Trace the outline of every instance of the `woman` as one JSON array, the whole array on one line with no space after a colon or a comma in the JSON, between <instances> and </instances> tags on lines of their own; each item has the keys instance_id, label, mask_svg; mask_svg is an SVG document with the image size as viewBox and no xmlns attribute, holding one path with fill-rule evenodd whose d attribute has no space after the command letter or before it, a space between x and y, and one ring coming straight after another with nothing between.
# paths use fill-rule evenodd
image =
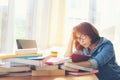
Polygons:
<instances>
[{"instance_id":1,"label":"woman","mask_svg":"<svg viewBox=\"0 0 120 80\"><path fill-rule=\"evenodd\" d=\"M99 73L96 74L99 79L100 80L120 80L120 68L117 64L116 61L115 54L114 50L113 45L110 41L103 37L100 37L98 32L95 27L91 24L87 22L82 22L82 23L78 25L73 28L73 35L72 35L68 50L68 52L64 55L67 56L71 56L73 52L72 49L73 51L73 46L75 46L75 50L77 50L74 52L81 53L81 52L86 55L90 55L93 57L86 61L83 61L74 63L72 63L77 65L89 67L96 68L99 70Z\"/></svg>"}]
</instances>

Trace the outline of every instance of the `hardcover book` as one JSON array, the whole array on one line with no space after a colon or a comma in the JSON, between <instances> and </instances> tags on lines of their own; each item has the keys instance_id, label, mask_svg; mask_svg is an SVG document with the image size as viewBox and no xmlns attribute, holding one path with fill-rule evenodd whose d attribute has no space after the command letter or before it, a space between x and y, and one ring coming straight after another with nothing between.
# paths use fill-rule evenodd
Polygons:
<instances>
[{"instance_id":1,"label":"hardcover book","mask_svg":"<svg viewBox=\"0 0 120 80\"><path fill-rule=\"evenodd\" d=\"M41 66L42 64L42 60L34 60L21 58L7 58L9 59L4 59L1 61L6 62L12 62L21 63L29 65Z\"/></svg>"},{"instance_id":2,"label":"hardcover book","mask_svg":"<svg viewBox=\"0 0 120 80\"><path fill-rule=\"evenodd\" d=\"M97 70L96 69L88 67L81 66L70 63L64 63L64 67L65 66L75 69L86 71L88 71L92 72L93 70Z\"/></svg>"},{"instance_id":3,"label":"hardcover book","mask_svg":"<svg viewBox=\"0 0 120 80\"><path fill-rule=\"evenodd\" d=\"M31 67L29 66L16 66L18 67L13 67L7 68L0 67L1 68L0 71L1 72L9 72L7 73L14 72L21 72L26 71L24 72L31 71Z\"/></svg>"},{"instance_id":4,"label":"hardcover book","mask_svg":"<svg viewBox=\"0 0 120 80\"><path fill-rule=\"evenodd\" d=\"M75 62L84 61L88 60L91 56L82 54L79 54L73 53L71 56L72 61Z\"/></svg>"},{"instance_id":5,"label":"hardcover book","mask_svg":"<svg viewBox=\"0 0 120 80\"><path fill-rule=\"evenodd\" d=\"M44 63L50 65L57 64L61 64L67 61L71 61L71 58L69 57L60 58L56 57L52 57L50 58Z\"/></svg>"},{"instance_id":6,"label":"hardcover book","mask_svg":"<svg viewBox=\"0 0 120 80\"><path fill-rule=\"evenodd\" d=\"M75 76L84 75L93 74L98 73L98 70L94 70L91 72L88 71L82 72L83 71L79 72L68 72L68 74L75 75Z\"/></svg>"},{"instance_id":7,"label":"hardcover book","mask_svg":"<svg viewBox=\"0 0 120 80\"><path fill-rule=\"evenodd\" d=\"M42 66L37 66L35 67L37 71L38 70L57 70L58 69L58 65L48 65L44 64L46 65L43 64Z\"/></svg>"},{"instance_id":8,"label":"hardcover book","mask_svg":"<svg viewBox=\"0 0 120 80\"><path fill-rule=\"evenodd\" d=\"M38 56L42 56L42 54L35 54L31 53L27 54L26 53L18 54L6 54L2 53L4 54L0 54L0 59L15 58L18 57L26 57L33 56L31 57L35 56L33 57Z\"/></svg>"},{"instance_id":9,"label":"hardcover book","mask_svg":"<svg viewBox=\"0 0 120 80\"><path fill-rule=\"evenodd\" d=\"M65 70L61 70L57 69L59 70L33 70L32 72L32 76L57 76L60 75L58 76L65 75Z\"/></svg>"},{"instance_id":10,"label":"hardcover book","mask_svg":"<svg viewBox=\"0 0 120 80\"><path fill-rule=\"evenodd\" d=\"M99 72L97 69L86 67L81 66L70 63L64 63L66 64L61 67L61 68L65 70L66 70L66 74L77 75L75 76L80 75L85 75L97 73Z\"/></svg>"}]
</instances>

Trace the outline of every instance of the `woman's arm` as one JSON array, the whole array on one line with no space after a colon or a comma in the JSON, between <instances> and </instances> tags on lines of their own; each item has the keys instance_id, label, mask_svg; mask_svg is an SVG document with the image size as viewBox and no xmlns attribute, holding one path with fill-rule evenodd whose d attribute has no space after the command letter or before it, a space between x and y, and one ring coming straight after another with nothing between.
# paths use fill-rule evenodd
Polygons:
<instances>
[{"instance_id":1,"label":"woman's arm","mask_svg":"<svg viewBox=\"0 0 120 80\"><path fill-rule=\"evenodd\" d=\"M90 67L97 68L102 66L109 62L114 56L114 53L113 46L109 44L108 45L104 45L104 48L101 49L100 47L100 51L96 53L98 54L97 55L91 59L87 61L85 61L74 63L72 64L76 64L81 66Z\"/></svg>"},{"instance_id":2,"label":"woman's arm","mask_svg":"<svg viewBox=\"0 0 120 80\"><path fill-rule=\"evenodd\" d=\"M73 51L74 38L74 32L72 32L72 33L69 40L68 44L67 49L64 56L67 57L67 56L71 56L71 55Z\"/></svg>"},{"instance_id":3,"label":"woman's arm","mask_svg":"<svg viewBox=\"0 0 120 80\"><path fill-rule=\"evenodd\" d=\"M88 61L83 61L79 62L75 62L77 63L72 62L73 64L86 67L91 67L92 66L90 62Z\"/></svg>"},{"instance_id":4,"label":"woman's arm","mask_svg":"<svg viewBox=\"0 0 120 80\"><path fill-rule=\"evenodd\" d=\"M104 66L105 64L109 63L110 60L114 57L115 57L113 46L110 44L103 44L105 45L101 48L100 49L99 53L92 59L95 59L97 61L98 65L98 67Z\"/></svg>"},{"instance_id":5,"label":"woman's arm","mask_svg":"<svg viewBox=\"0 0 120 80\"><path fill-rule=\"evenodd\" d=\"M71 55L73 51L73 42L74 42L72 38L70 38L67 48L67 49L64 56L67 57L67 56L71 56Z\"/></svg>"}]
</instances>

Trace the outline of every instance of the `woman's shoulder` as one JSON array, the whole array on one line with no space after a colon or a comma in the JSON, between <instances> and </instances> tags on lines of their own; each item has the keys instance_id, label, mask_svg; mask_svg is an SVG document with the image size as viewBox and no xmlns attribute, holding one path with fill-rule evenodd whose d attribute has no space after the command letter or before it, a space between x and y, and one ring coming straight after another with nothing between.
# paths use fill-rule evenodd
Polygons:
<instances>
[{"instance_id":1,"label":"woman's shoulder","mask_svg":"<svg viewBox=\"0 0 120 80\"><path fill-rule=\"evenodd\" d=\"M99 45L106 45L104 44L109 45L113 45L111 40L108 39L104 37L100 37Z\"/></svg>"}]
</instances>

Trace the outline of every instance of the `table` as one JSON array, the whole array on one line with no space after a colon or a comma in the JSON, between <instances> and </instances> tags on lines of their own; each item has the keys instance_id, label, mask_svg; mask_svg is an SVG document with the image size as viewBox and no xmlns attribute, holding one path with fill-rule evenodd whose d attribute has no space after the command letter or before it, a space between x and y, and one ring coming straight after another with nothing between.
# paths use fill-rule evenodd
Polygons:
<instances>
[{"instance_id":1,"label":"table","mask_svg":"<svg viewBox=\"0 0 120 80\"><path fill-rule=\"evenodd\" d=\"M77 76L68 75L64 76L41 76L43 77L37 76L32 77L34 76L17 76L11 77L9 76L10 77L5 76L7 77L3 76L5 77L0 77L0 80L98 80L98 79L95 74L89 74L91 75Z\"/></svg>"}]
</instances>

